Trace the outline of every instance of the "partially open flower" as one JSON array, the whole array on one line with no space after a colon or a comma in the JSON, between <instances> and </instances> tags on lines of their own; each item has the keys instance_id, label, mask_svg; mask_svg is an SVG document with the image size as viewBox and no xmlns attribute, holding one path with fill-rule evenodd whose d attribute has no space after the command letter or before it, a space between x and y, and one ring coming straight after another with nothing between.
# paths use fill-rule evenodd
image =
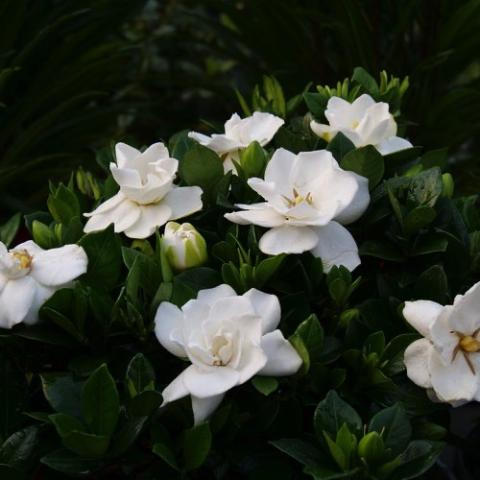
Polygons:
<instances>
[{"instance_id":1,"label":"partially open flower","mask_svg":"<svg viewBox=\"0 0 480 480\"><path fill-rule=\"evenodd\" d=\"M187 216L201 209L202 205L201 196L203 191L198 186L180 187L173 184L178 167L178 160L169 157L168 149L161 143L153 144L142 153L134 148L120 142L116 146L116 154L117 164L111 163L110 169L115 180L120 187L120 191L101 205L91 213L85 214L89 219L84 229L87 233L104 229L113 223L115 232L123 232L130 238L142 239L151 236L157 228L169 221Z\"/></svg>"},{"instance_id":2,"label":"partially open flower","mask_svg":"<svg viewBox=\"0 0 480 480\"><path fill-rule=\"evenodd\" d=\"M224 215L228 220L242 225L253 224L270 229L260 238L259 247L262 252L271 255L284 253L293 254L309 251L322 259L326 272L336 265L343 265L351 270L360 264L356 242L350 233L342 224L351 223L361 216L369 204L368 180L352 172L342 170L330 152L325 150L301 153L296 155L284 149L280 149L275 152L267 166L264 180L257 178L249 178L248 185L266 200L263 202L249 205L241 204L236 206L244 210Z\"/></svg>"},{"instance_id":3,"label":"partially open flower","mask_svg":"<svg viewBox=\"0 0 480 480\"><path fill-rule=\"evenodd\" d=\"M195 132L190 132L189 137L216 152L224 161L224 168L225 172L232 171L236 171L233 161L240 162L239 152L249 146L252 142L257 141L262 147L271 141L278 129L284 124L284 120L272 114L263 112L254 112L252 116L241 119L237 114L233 114L231 118L225 123L225 134L214 134L210 136Z\"/></svg>"},{"instance_id":4,"label":"partially open flower","mask_svg":"<svg viewBox=\"0 0 480 480\"><path fill-rule=\"evenodd\" d=\"M329 124L321 124L315 121L311 121L311 130L329 143L339 131L346 136L357 148L372 144L383 156L398 151L413 147L409 141L397 136L397 125L392 115L389 111L389 104L382 102L376 103L369 95L363 94L351 103L339 97L330 97L325 114Z\"/></svg>"},{"instance_id":5,"label":"partially open flower","mask_svg":"<svg viewBox=\"0 0 480 480\"><path fill-rule=\"evenodd\" d=\"M18 323L35 324L38 320L38 311L41 306L56 290L66 287L75 279L86 272L88 261L85 251L77 245L66 245L62 247L48 250L44 250L32 241L28 241L8 251L5 245L0 242L0 328L11 328Z\"/></svg>"},{"instance_id":6,"label":"partially open flower","mask_svg":"<svg viewBox=\"0 0 480 480\"><path fill-rule=\"evenodd\" d=\"M191 396L195 424L203 421L217 408L226 392L237 385L243 384L255 375L280 376L294 374L300 367L302 362L297 352L277 328L280 321L280 305L277 297L252 289L240 297L227 285L221 285L215 288L199 291L197 299L188 301L181 309L168 302L163 302L156 313L155 322L155 331L158 341L173 355L187 359L192 363L181 374L166 387L162 393L165 404L189 395Z\"/></svg>"},{"instance_id":7,"label":"partially open flower","mask_svg":"<svg viewBox=\"0 0 480 480\"><path fill-rule=\"evenodd\" d=\"M443 306L431 301L419 300L405 303L403 314L406 319L424 338L414 342L406 349L404 359L409 378L418 385L428 389L434 399L457 406L472 400L480 401L480 285L479 282L463 295L458 295L452 305Z\"/></svg>"},{"instance_id":8,"label":"partially open flower","mask_svg":"<svg viewBox=\"0 0 480 480\"><path fill-rule=\"evenodd\" d=\"M205 240L201 234L189 223L180 224L175 222L169 222L165 227L164 234L162 238L162 242L166 257L173 268L179 271L198 266L204 263L207 259L207 248Z\"/></svg>"}]
</instances>

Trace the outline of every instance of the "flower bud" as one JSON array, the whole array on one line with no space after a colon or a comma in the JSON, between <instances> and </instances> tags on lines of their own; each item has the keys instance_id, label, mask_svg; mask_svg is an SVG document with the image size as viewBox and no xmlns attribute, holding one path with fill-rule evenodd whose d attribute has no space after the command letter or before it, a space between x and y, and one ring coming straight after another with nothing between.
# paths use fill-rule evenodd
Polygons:
<instances>
[{"instance_id":1,"label":"flower bud","mask_svg":"<svg viewBox=\"0 0 480 480\"><path fill-rule=\"evenodd\" d=\"M189 223L180 224L175 222L168 222L165 227L165 231L162 240L165 255L169 263L176 270L183 270L189 268L198 266L204 263L207 259L207 248L205 240L201 234Z\"/></svg>"},{"instance_id":2,"label":"flower bud","mask_svg":"<svg viewBox=\"0 0 480 480\"><path fill-rule=\"evenodd\" d=\"M374 465L379 463L383 459L385 452L385 448L384 443L381 436L377 432L373 431L374 432L367 433L360 441L358 445L358 454L360 458L364 458L367 464Z\"/></svg>"},{"instance_id":3,"label":"flower bud","mask_svg":"<svg viewBox=\"0 0 480 480\"><path fill-rule=\"evenodd\" d=\"M447 198L451 198L453 197L454 189L454 182L452 177L450 173L446 173L442 175L442 179L443 187L442 195Z\"/></svg>"}]
</instances>

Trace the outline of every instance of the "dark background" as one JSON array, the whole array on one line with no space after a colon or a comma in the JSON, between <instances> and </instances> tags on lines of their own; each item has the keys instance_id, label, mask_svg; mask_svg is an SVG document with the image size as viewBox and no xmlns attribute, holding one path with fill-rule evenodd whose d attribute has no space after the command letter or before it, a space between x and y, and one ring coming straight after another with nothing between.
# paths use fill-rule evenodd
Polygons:
<instances>
[{"instance_id":1,"label":"dark background","mask_svg":"<svg viewBox=\"0 0 480 480\"><path fill-rule=\"evenodd\" d=\"M234 91L235 87L247 97L265 73L277 77L289 97L301 92L308 85L331 84L350 76L355 66L362 66L376 77L383 68L393 75L410 77L410 86L402 112L407 121L407 135L414 144L430 148L448 147L458 194L478 193L480 182L480 164L477 158L480 135L480 1L430 0L255 0L155 1L133 0L0 0L0 218L6 218L15 210L26 212L43 204L49 180L63 180L79 165L96 170L95 152L121 139L139 147L167 138L181 129L202 129L202 118L220 128L233 111L241 112ZM463 426L477 424L478 410L467 410L471 418L455 412L454 429L464 449L447 451L437 468L424 478L467 480L479 478L477 428L464 430Z\"/></svg>"}]
</instances>

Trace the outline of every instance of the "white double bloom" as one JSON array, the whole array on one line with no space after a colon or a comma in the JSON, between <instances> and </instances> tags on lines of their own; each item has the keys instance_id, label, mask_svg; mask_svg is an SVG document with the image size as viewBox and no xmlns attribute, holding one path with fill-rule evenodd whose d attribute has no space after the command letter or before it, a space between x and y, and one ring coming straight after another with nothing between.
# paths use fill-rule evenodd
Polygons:
<instances>
[{"instance_id":1,"label":"white double bloom","mask_svg":"<svg viewBox=\"0 0 480 480\"><path fill-rule=\"evenodd\" d=\"M411 143L405 139L397 136L397 125L392 115L389 111L389 104L382 102L376 103L369 95L363 94L352 103L338 97L329 98L325 115L329 124L321 124L315 121L310 122L311 128L315 134L329 142L340 132L346 136L357 148L372 144L383 156L398 151L412 147Z\"/></svg>"},{"instance_id":2,"label":"white double bloom","mask_svg":"<svg viewBox=\"0 0 480 480\"><path fill-rule=\"evenodd\" d=\"M174 183L178 167L178 160L169 157L169 153L166 147L161 143L154 143L142 153L136 149L123 143L118 143L115 148L117 164L111 162L110 167L113 177L120 187L119 192L102 204L94 211L84 215L90 217L84 229L86 233L106 229L112 222L116 233L122 232L130 238L141 239L151 236L158 227L162 226L170 220L180 219L202 209L201 195L203 190L198 186L178 187Z\"/></svg>"},{"instance_id":3,"label":"white double bloom","mask_svg":"<svg viewBox=\"0 0 480 480\"><path fill-rule=\"evenodd\" d=\"M325 150L301 153L296 155L284 149L280 149L275 152L267 166L264 179L252 178L248 180L248 185L266 200L263 202L249 205L243 204L236 205L244 210L226 214L225 218L242 225L253 224L270 229L260 238L259 249L270 256L283 253L294 254L310 251L316 256L322 259L325 270L329 271L333 265L343 265L351 271L360 264L356 242L344 225L353 222L363 214L369 203L368 180L352 172L342 170L330 152Z\"/></svg>"},{"instance_id":4,"label":"white double bloom","mask_svg":"<svg viewBox=\"0 0 480 480\"><path fill-rule=\"evenodd\" d=\"M480 285L479 282L463 295L458 295L452 305L443 306L431 301L420 300L405 303L403 314L406 319L424 338L414 342L406 349L404 357L408 377L416 384L427 389L432 399L457 406L472 400L480 401Z\"/></svg>"},{"instance_id":5,"label":"white double bloom","mask_svg":"<svg viewBox=\"0 0 480 480\"><path fill-rule=\"evenodd\" d=\"M284 124L284 120L272 114L263 112L254 112L253 115L242 119L235 113L225 124L225 134L214 134L210 136L195 132L190 132L188 136L203 145L214 151L223 159L225 172L232 171L236 171L233 161L239 162L240 158L240 152L256 140L262 147L270 142L280 127Z\"/></svg>"},{"instance_id":6,"label":"white double bloom","mask_svg":"<svg viewBox=\"0 0 480 480\"><path fill-rule=\"evenodd\" d=\"M300 367L302 362L297 352L277 328L280 321L280 305L277 297L252 289L240 297L227 285L221 285L215 288L199 291L197 299L188 301L181 309L168 302L163 302L158 309L155 319L155 333L160 343L172 354L182 358L187 358L192 363L178 377L166 387L162 393L165 404L190 395L192 402L195 423L201 422L215 410L228 390L247 381L255 375L281 376L294 374Z\"/></svg>"},{"instance_id":7,"label":"white double bloom","mask_svg":"<svg viewBox=\"0 0 480 480\"><path fill-rule=\"evenodd\" d=\"M66 287L75 279L87 271L88 260L85 251L77 245L66 245L62 247L48 250L44 250L32 241L27 241L8 251L5 245L0 242L0 328L11 328L18 323L35 324L38 320L38 311L42 304L53 295L56 290Z\"/></svg>"}]
</instances>

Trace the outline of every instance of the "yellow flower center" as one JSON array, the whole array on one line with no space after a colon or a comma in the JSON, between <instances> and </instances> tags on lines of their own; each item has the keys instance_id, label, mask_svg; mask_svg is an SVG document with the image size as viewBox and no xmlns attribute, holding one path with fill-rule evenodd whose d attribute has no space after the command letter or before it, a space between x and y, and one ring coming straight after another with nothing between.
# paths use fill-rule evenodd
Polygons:
<instances>
[{"instance_id":1,"label":"yellow flower center","mask_svg":"<svg viewBox=\"0 0 480 480\"><path fill-rule=\"evenodd\" d=\"M293 196L294 197L290 198L286 196L283 196L289 208L295 207L305 202L306 203L310 205L312 205L313 201L313 199L310 192L305 196L301 195L294 187L293 189Z\"/></svg>"},{"instance_id":2,"label":"yellow flower center","mask_svg":"<svg viewBox=\"0 0 480 480\"><path fill-rule=\"evenodd\" d=\"M32 261L32 257L28 252L27 250L19 250L11 253L14 258L18 261L19 261L21 269L28 269L31 267Z\"/></svg>"},{"instance_id":3,"label":"yellow flower center","mask_svg":"<svg viewBox=\"0 0 480 480\"><path fill-rule=\"evenodd\" d=\"M452 357L452 362L454 361L458 353L461 352L469 368L474 375L476 373L475 368L468 354L480 352L480 341L476 338L480 330L479 328L471 335L465 335L464 333L456 331L452 331L451 333L455 334L459 339L458 343L453 352Z\"/></svg>"}]
</instances>

